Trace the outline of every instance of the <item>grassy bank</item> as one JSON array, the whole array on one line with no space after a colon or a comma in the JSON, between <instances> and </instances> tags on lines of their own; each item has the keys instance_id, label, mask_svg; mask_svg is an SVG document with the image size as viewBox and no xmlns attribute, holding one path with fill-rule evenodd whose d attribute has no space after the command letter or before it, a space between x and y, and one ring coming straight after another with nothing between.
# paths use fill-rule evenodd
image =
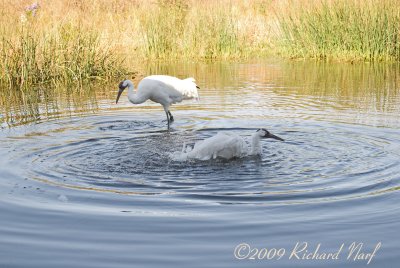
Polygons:
<instances>
[{"instance_id":1,"label":"grassy bank","mask_svg":"<svg viewBox=\"0 0 400 268\"><path fill-rule=\"evenodd\" d=\"M62 83L72 83L81 85L85 80L94 79L104 79L118 74L121 72L119 68L119 61L116 56L109 51L108 48L100 46L98 34L94 31L86 31L78 27L66 24L56 26L50 33L36 34L29 30L28 26L22 26L15 39L3 37L2 43L1 70L1 81L11 87L21 87L38 84L42 85Z\"/></svg>"},{"instance_id":2,"label":"grassy bank","mask_svg":"<svg viewBox=\"0 0 400 268\"><path fill-rule=\"evenodd\" d=\"M53 85L57 83L66 83L82 85L86 81L120 76L128 70L134 70L144 60L194 59L198 60L227 59L264 56L268 54L307 58L351 60L400 60L399 27L400 9L395 0L376 1L372 0L361 1L331 0L284 0L280 1L266 0L245 1L241 0L156 0L152 1L142 0L40 0L37 6L26 0L2 0L0 6L0 82L3 88L29 87L31 85Z\"/></svg>"},{"instance_id":3,"label":"grassy bank","mask_svg":"<svg viewBox=\"0 0 400 268\"><path fill-rule=\"evenodd\" d=\"M0 57L0 82L8 87L28 86L34 84L53 84L57 82L80 83L92 79L119 76L127 70L135 70L137 65L146 60L193 59L226 59L262 56L269 52L271 47L272 17L271 1L211 0L198 1L192 0L84 0L69 1L61 0L40 0L33 10L31 1L23 0L18 1L2 0L1 4L0 31L0 46L2 50Z\"/></svg>"},{"instance_id":4,"label":"grassy bank","mask_svg":"<svg viewBox=\"0 0 400 268\"><path fill-rule=\"evenodd\" d=\"M354 1L336 0L334 1L322 1L316 4L299 7L285 15L279 13L278 17L281 33L279 50L285 55L290 55L294 57L322 59L331 59L351 61L355 60L380 61L400 61L400 8L398 1L390 0L377 1L373 0L358 0Z\"/></svg>"}]
</instances>

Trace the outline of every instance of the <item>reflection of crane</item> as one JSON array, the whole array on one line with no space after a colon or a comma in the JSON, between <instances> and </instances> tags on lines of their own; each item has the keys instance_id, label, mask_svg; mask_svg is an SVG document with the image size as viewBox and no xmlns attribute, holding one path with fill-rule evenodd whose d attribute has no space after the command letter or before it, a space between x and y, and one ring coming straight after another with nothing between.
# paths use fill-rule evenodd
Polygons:
<instances>
[{"instance_id":1,"label":"reflection of crane","mask_svg":"<svg viewBox=\"0 0 400 268\"><path fill-rule=\"evenodd\" d=\"M153 75L144 78L140 81L136 93L134 90L133 82L129 80L120 81L118 95L116 101L117 104L124 89L128 87L128 98L131 103L135 104L139 104L149 100L159 103L163 106L167 117L168 127L169 128L174 119L169 109L170 105L186 99L199 99L197 89L199 88L195 83L194 78L180 79L175 77L163 75Z\"/></svg>"},{"instance_id":2,"label":"reflection of crane","mask_svg":"<svg viewBox=\"0 0 400 268\"><path fill-rule=\"evenodd\" d=\"M270 133L270 132L263 128L264 129L258 129L252 136L250 147L243 138L237 135L230 133L219 132L214 136L206 139L195 144L193 150L191 147L183 148L183 152L175 153L173 154L173 158L177 160L184 160L191 159L206 160L218 158L230 159L236 157L240 157L261 154L260 138L272 138L277 140L284 141L283 139Z\"/></svg>"}]
</instances>

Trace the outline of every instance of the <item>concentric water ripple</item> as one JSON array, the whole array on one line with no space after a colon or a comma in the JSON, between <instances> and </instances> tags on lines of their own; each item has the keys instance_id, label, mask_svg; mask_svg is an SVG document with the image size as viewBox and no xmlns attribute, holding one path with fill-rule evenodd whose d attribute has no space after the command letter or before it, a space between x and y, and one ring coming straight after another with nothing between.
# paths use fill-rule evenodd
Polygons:
<instances>
[{"instance_id":1,"label":"concentric water ripple","mask_svg":"<svg viewBox=\"0 0 400 268\"><path fill-rule=\"evenodd\" d=\"M254 128L234 128L241 122L231 122L232 127L222 128L205 128L188 130L178 125L173 131L167 132L163 123L159 121L133 120L124 119L112 120L106 116L96 116L74 122L58 131L54 128L53 133L63 132L64 139L60 140L60 135L37 136L35 142L24 144L25 154L20 155L13 160L25 164L26 176L43 182L71 188L99 191L107 191L123 194L152 195L166 195L178 199L211 201L221 203L274 203L279 202L292 203L317 202L333 200L364 197L375 194L382 194L399 186L399 175L400 160L398 151L399 141L395 131L370 127L312 121L306 121L278 123L269 120L264 122L257 121L253 124L267 126L274 133L285 138L286 142L264 141L262 157L248 157L240 159L178 162L171 159L169 154L181 150L184 143L191 144L216 134L220 131L234 132L249 140Z\"/></svg>"},{"instance_id":2,"label":"concentric water ripple","mask_svg":"<svg viewBox=\"0 0 400 268\"><path fill-rule=\"evenodd\" d=\"M115 86L96 88L89 98L76 93L76 103L68 97L25 106L1 107L0 156L0 267L11 267L157 267L397 267L399 247L400 135L398 68L391 66L348 64L265 61L257 63L182 63L150 68L145 74L164 73L180 77L194 76L200 87L201 102L176 104L171 108L175 118L171 132L167 131L161 106L150 102L133 106L123 97L115 106ZM261 127L266 128L286 141L264 140L262 156L237 159L231 161L221 160L179 162L171 160L170 153L181 151L183 144L191 145L221 131L235 133L249 139L254 130ZM346 249L352 241L363 243L366 254L379 242L383 244L370 264L365 260L348 260L345 253L337 260L289 260L287 256L279 260L237 260L233 255L234 247L243 242L258 248L284 248L289 252L298 240L308 242L311 250L321 243L321 252L334 252L344 242Z\"/></svg>"}]
</instances>

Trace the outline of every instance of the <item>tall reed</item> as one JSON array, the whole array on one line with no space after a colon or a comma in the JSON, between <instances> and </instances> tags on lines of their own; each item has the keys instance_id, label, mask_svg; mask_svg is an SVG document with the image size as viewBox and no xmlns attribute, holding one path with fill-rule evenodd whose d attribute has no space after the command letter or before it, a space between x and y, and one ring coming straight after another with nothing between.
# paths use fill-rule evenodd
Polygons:
<instances>
[{"instance_id":1,"label":"tall reed","mask_svg":"<svg viewBox=\"0 0 400 268\"><path fill-rule=\"evenodd\" d=\"M17 22L17 26L13 26L11 34L7 33L7 29L2 28L0 43L1 50L0 57L0 87L17 88L22 88L38 85L44 86L49 84L64 83L71 83L81 86L85 81L103 79L117 76L124 72L122 65L122 58L114 51L112 46L101 43L101 36L97 29L84 27L78 23L66 22L61 22L44 27L35 19L35 14L28 10L22 13L20 21Z\"/></svg>"},{"instance_id":2,"label":"tall reed","mask_svg":"<svg viewBox=\"0 0 400 268\"><path fill-rule=\"evenodd\" d=\"M245 38L242 38L238 25L239 17L239 10L234 10L234 6L226 4L223 8L220 2L199 4L194 2L182 0L160 0L157 5L147 6L151 11L143 13L140 19L140 26L141 36L143 41L140 46L146 58L198 58L210 59L221 58L232 58L248 56L249 50L242 49L247 46Z\"/></svg>"},{"instance_id":3,"label":"tall reed","mask_svg":"<svg viewBox=\"0 0 400 268\"><path fill-rule=\"evenodd\" d=\"M107 48L99 46L99 38L97 33L93 31L84 31L83 29L66 24L59 26L51 32L42 36L35 35L24 29L22 31L14 42L10 39L4 37L1 41L2 54L0 58L0 79L3 83L7 83L11 87L23 87L29 85L60 82L81 84L83 80L96 79L103 79L117 75L121 73L120 63L115 55L113 55Z\"/></svg>"},{"instance_id":4,"label":"tall reed","mask_svg":"<svg viewBox=\"0 0 400 268\"><path fill-rule=\"evenodd\" d=\"M175 59L192 59L197 60L242 58L281 54L286 56L322 59L367 60L400 60L399 26L400 16L400 7L395 0L351 0L316 0L312 1L300 0L256 0L252 1L236 0L79 0L72 1L60 0L40 0L38 5L32 4L31 0L1 0L0 6L0 87L14 88L40 84L45 85L57 83L74 83L80 85L86 81L120 76L128 70L136 70L144 60Z\"/></svg>"},{"instance_id":5,"label":"tall reed","mask_svg":"<svg viewBox=\"0 0 400 268\"><path fill-rule=\"evenodd\" d=\"M335 0L330 1L326 0L313 5L293 11L286 15L278 15L281 32L281 47L280 51L294 57L308 57L320 59L327 59L332 58L350 60L400 60L400 7L397 1L391 0L375 1L373 0L357 1Z\"/></svg>"}]
</instances>

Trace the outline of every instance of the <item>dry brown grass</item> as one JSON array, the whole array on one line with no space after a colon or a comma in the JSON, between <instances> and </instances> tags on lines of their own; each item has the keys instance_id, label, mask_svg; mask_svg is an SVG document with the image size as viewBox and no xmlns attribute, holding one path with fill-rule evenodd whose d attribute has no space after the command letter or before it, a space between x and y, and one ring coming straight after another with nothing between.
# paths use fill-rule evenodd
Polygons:
<instances>
[{"instance_id":1,"label":"dry brown grass","mask_svg":"<svg viewBox=\"0 0 400 268\"><path fill-rule=\"evenodd\" d=\"M271 36L274 25L273 17L275 1L267 0L250 1L232 0L223 0L219 1L207 0L200 1L190 0L84 0L45 0L39 1L40 7L33 26L43 32L51 31L57 25L65 23L77 25L100 32L102 42L108 44L112 43L117 52L142 58L179 57L185 56L194 58L212 57L231 57L247 55L260 50L265 50L267 45L271 44ZM13 33L20 23L20 17L26 7L33 2L25 0L16 1L8 0L2 0L2 17L0 21L3 26L2 33L8 36ZM153 47L152 41L156 41L157 48Z\"/></svg>"},{"instance_id":2,"label":"dry brown grass","mask_svg":"<svg viewBox=\"0 0 400 268\"><path fill-rule=\"evenodd\" d=\"M167 59L210 59L255 57L279 53L297 57L327 58L331 53L334 57L340 55L344 57L351 56L386 59L391 57L382 54L387 46L392 45L397 54L398 44L387 44L385 39L380 38L385 31L384 24L387 15L396 42L399 30L395 23L398 13L392 11L396 1L392 0L385 0L385 5L380 5L378 1L317 0L313 1L299 0L114 0L46 0L38 1L40 7L35 16L28 15L25 8L33 2L26 0L0 0L0 41L3 52L0 58L0 80L9 84L10 79L4 72L5 67L11 68L17 84L23 81L45 81L52 77L61 77L65 80L73 80L76 76L85 78L112 76L122 69L122 64L130 70L135 70L142 60ZM336 9L338 3L349 8L348 14L359 14L356 26L361 29L358 33L356 28L340 27L333 36L329 34L329 27L336 23L352 23L339 21L341 12L348 10ZM372 43L366 51L358 52L350 41L354 39L361 44L368 41L368 36L358 39L352 37L369 30L363 26L369 27L379 47ZM27 67L24 57L28 57L35 48L37 54L29 59L31 63L23 74L18 72L18 66ZM43 62L50 62L60 73L50 74L43 67ZM348 32L340 32L341 28L353 31L349 42L342 42L341 35L350 36ZM96 43L88 49L76 52L76 48L84 44L88 46L94 37ZM73 37L65 40L65 28ZM74 57L70 58L65 59L66 54L75 52ZM46 54L48 58L54 54L56 60L40 57ZM6 64L10 59L16 62L13 66ZM380 24L371 19L375 14ZM21 47L28 45L25 49L9 49ZM85 64L85 60L92 60L91 64ZM67 53L59 54L66 47ZM334 47L329 47L329 42L333 43ZM70 66L67 62L77 63ZM41 75L44 79L35 79ZM318 29L317 35L312 30ZM325 37L318 35L326 33Z\"/></svg>"}]
</instances>

